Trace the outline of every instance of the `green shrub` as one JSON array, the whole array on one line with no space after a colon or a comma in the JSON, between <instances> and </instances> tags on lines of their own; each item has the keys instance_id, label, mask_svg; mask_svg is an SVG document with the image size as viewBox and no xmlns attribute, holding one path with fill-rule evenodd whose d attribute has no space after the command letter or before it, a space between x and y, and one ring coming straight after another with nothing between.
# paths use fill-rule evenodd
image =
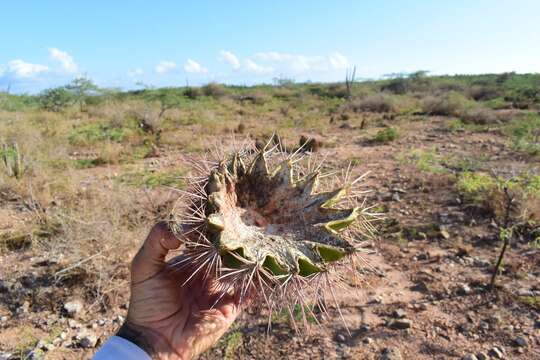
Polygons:
<instances>
[{"instance_id":1,"label":"green shrub","mask_svg":"<svg viewBox=\"0 0 540 360\"><path fill-rule=\"evenodd\" d=\"M525 152L531 155L540 155L540 115L534 114L530 114L518 117L513 119L503 130L505 134L511 137L514 149Z\"/></svg>"},{"instance_id":2,"label":"green shrub","mask_svg":"<svg viewBox=\"0 0 540 360\"><path fill-rule=\"evenodd\" d=\"M538 311L540 311L540 296L519 296L518 298L520 302L537 310Z\"/></svg>"},{"instance_id":3,"label":"green shrub","mask_svg":"<svg viewBox=\"0 0 540 360\"><path fill-rule=\"evenodd\" d=\"M465 125L461 119L452 119L448 121L447 125L448 131L453 132L457 132L466 130L465 129Z\"/></svg>"},{"instance_id":4,"label":"green shrub","mask_svg":"<svg viewBox=\"0 0 540 360\"><path fill-rule=\"evenodd\" d=\"M397 130L393 127L389 127L378 131L373 140L378 143L388 143L397 139L398 138L398 134Z\"/></svg>"},{"instance_id":5,"label":"green shrub","mask_svg":"<svg viewBox=\"0 0 540 360\"><path fill-rule=\"evenodd\" d=\"M86 145L95 143L101 141L110 141L119 142L123 141L126 135L126 128L113 127L102 123L92 123L73 129L68 136L68 141L74 145Z\"/></svg>"},{"instance_id":6,"label":"green shrub","mask_svg":"<svg viewBox=\"0 0 540 360\"><path fill-rule=\"evenodd\" d=\"M8 111L21 111L35 108L39 106L39 102L37 96L25 95L15 95L0 91L0 109Z\"/></svg>"},{"instance_id":7,"label":"green shrub","mask_svg":"<svg viewBox=\"0 0 540 360\"><path fill-rule=\"evenodd\" d=\"M540 174L536 175L525 176L523 181L525 187L525 191L529 194L536 196L540 196Z\"/></svg>"},{"instance_id":8,"label":"green shrub","mask_svg":"<svg viewBox=\"0 0 540 360\"><path fill-rule=\"evenodd\" d=\"M486 210L490 212L495 218L502 219L506 217L507 207L507 199L506 192L508 191L513 199L513 204L510 215L517 221L523 221L534 224L540 221L540 176L531 174L520 174L509 179L505 179L478 172L465 172L460 174L456 185L456 189L465 202L472 203L482 206Z\"/></svg>"},{"instance_id":9,"label":"green shrub","mask_svg":"<svg viewBox=\"0 0 540 360\"><path fill-rule=\"evenodd\" d=\"M486 174L478 173L465 172L460 175L456 185L458 192L463 196L466 201L475 202L482 202L490 191L491 191L498 185L494 178Z\"/></svg>"},{"instance_id":10,"label":"green shrub","mask_svg":"<svg viewBox=\"0 0 540 360\"><path fill-rule=\"evenodd\" d=\"M513 89L505 96L505 100L512 102L513 107L520 109L528 109L534 104L540 103L540 90L539 86L524 86Z\"/></svg>"},{"instance_id":11,"label":"green shrub","mask_svg":"<svg viewBox=\"0 0 540 360\"><path fill-rule=\"evenodd\" d=\"M443 174L449 171L442 165L443 160L440 155L436 153L435 148L430 150L414 150L411 155L412 160L417 168L422 171L430 173L439 174Z\"/></svg>"},{"instance_id":12,"label":"green shrub","mask_svg":"<svg viewBox=\"0 0 540 360\"><path fill-rule=\"evenodd\" d=\"M107 164L107 161L100 157L96 157L98 158L88 159L78 159L74 161L74 167L77 169L83 169L92 168L100 166Z\"/></svg>"},{"instance_id":13,"label":"green shrub","mask_svg":"<svg viewBox=\"0 0 540 360\"><path fill-rule=\"evenodd\" d=\"M64 87L58 87L56 88L48 89L41 93L39 96L40 107L47 111L58 112L63 110L73 103L74 98L71 92Z\"/></svg>"},{"instance_id":14,"label":"green shrub","mask_svg":"<svg viewBox=\"0 0 540 360\"><path fill-rule=\"evenodd\" d=\"M488 108L495 110L497 110L509 108L509 104L501 97L498 97L485 102L484 101L484 105Z\"/></svg>"}]
</instances>

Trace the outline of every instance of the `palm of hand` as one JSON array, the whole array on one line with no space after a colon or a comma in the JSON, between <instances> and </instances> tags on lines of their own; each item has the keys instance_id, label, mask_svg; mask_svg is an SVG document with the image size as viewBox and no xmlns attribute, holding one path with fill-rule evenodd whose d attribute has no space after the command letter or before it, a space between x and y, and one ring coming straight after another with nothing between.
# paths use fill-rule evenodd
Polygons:
<instances>
[{"instance_id":1,"label":"palm of hand","mask_svg":"<svg viewBox=\"0 0 540 360\"><path fill-rule=\"evenodd\" d=\"M189 359L205 350L218 340L234 321L240 310L231 296L225 296L214 305L219 295L211 292L211 284L200 281L191 281L187 286L180 286L189 274L174 269L170 264L164 262L167 251L178 247L181 243L162 225L157 225L150 233L148 238L132 263L132 274L131 297L127 320L128 326L142 334L150 345L152 354L158 358L179 359Z\"/></svg>"}]
</instances>

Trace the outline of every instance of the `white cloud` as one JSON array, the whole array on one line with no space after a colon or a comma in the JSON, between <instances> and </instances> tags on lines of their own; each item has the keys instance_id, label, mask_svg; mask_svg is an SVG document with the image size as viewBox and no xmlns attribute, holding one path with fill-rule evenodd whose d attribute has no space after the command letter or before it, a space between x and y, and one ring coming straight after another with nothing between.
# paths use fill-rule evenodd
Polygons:
<instances>
[{"instance_id":1,"label":"white cloud","mask_svg":"<svg viewBox=\"0 0 540 360\"><path fill-rule=\"evenodd\" d=\"M265 74L273 72L274 71L273 67L260 65L256 63L252 60L250 59L246 59L245 62L245 69L249 72L251 72L257 74Z\"/></svg>"},{"instance_id":2,"label":"white cloud","mask_svg":"<svg viewBox=\"0 0 540 360\"><path fill-rule=\"evenodd\" d=\"M280 66L296 73L301 73L311 71L319 71L328 69L326 58L322 56L307 56L303 55L274 52L262 52L255 54L255 57L261 61L269 63L278 63Z\"/></svg>"},{"instance_id":3,"label":"white cloud","mask_svg":"<svg viewBox=\"0 0 540 360\"><path fill-rule=\"evenodd\" d=\"M346 56L338 52L335 52L329 55L323 56L310 56L298 54L283 53L273 51L269 52L262 52L254 54L254 58L268 65L273 65L281 70L288 71L294 73L323 72L333 70L343 70L350 67L350 63Z\"/></svg>"},{"instance_id":4,"label":"white cloud","mask_svg":"<svg viewBox=\"0 0 540 360\"><path fill-rule=\"evenodd\" d=\"M49 70L47 66L38 64L31 64L19 59L9 62L7 71L13 74L18 77L27 78L31 77L35 75Z\"/></svg>"},{"instance_id":5,"label":"white cloud","mask_svg":"<svg viewBox=\"0 0 540 360\"><path fill-rule=\"evenodd\" d=\"M335 52L329 56L329 61L333 69L340 70L348 68L350 65L349 60L345 56L338 52Z\"/></svg>"},{"instance_id":6,"label":"white cloud","mask_svg":"<svg viewBox=\"0 0 540 360\"><path fill-rule=\"evenodd\" d=\"M220 55L219 60L227 63L231 65L235 70L240 68L240 62L237 56L233 53L229 51L223 50L221 52L220 50Z\"/></svg>"},{"instance_id":7,"label":"white cloud","mask_svg":"<svg viewBox=\"0 0 540 360\"><path fill-rule=\"evenodd\" d=\"M207 73L208 71L207 69L197 62L191 59L188 59L184 65L184 68L185 72L190 73Z\"/></svg>"},{"instance_id":8,"label":"white cloud","mask_svg":"<svg viewBox=\"0 0 540 360\"><path fill-rule=\"evenodd\" d=\"M133 78L139 76L144 75L144 71L140 68L136 68L129 71L128 72L128 76Z\"/></svg>"},{"instance_id":9,"label":"white cloud","mask_svg":"<svg viewBox=\"0 0 540 360\"><path fill-rule=\"evenodd\" d=\"M261 52L256 54L255 53L255 57L263 61L268 61L279 62L288 61L292 59L295 55L283 53L275 52Z\"/></svg>"},{"instance_id":10,"label":"white cloud","mask_svg":"<svg viewBox=\"0 0 540 360\"><path fill-rule=\"evenodd\" d=\"M155 70L158 74L164 74L176 68L176 63L172 61L162 61L156 65Z\"/></svg>"},{"instance_id":11,"label":"white cloud","mask_svg":"<svg viewBox=\"0 0 540 360\"><path fill-rule=\"evenodd\" d=\"M78 66L73 59L68 53L57 48L49 48L49 56L54 60L60 63L63 70L69 73L76 73L78 70Z\"/></svg>"}]
</instances>

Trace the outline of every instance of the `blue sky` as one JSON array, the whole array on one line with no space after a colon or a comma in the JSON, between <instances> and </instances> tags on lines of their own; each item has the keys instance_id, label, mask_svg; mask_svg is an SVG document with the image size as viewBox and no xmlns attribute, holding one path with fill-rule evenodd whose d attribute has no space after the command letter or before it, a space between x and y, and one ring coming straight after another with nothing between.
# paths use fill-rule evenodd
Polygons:
<instances>
[{"instance_id":1,"label":"blue sky","mask_svg":"<svg viewBox=\"0 0 540 360\"><path fill-rule=\"evenodd\" d=\"M332 1L313 0L233 1L146 1L132 0L100 1L19 0L2 2L0 9L0 90L9 87L15 92L36 92L49 87L63 84L84 73L102 86L134 88L138 82L153 86L197 85L213 81L237 84L252 84L271 81L278 76L300 81L334 81L343 79L347 68L357 66L357 78L376 78L389 73L428 70L435 74L476 73L513 71L522 72L540 72L540 0L473 0L433 1L426 0Z\"/></svg>"}]
</instances>

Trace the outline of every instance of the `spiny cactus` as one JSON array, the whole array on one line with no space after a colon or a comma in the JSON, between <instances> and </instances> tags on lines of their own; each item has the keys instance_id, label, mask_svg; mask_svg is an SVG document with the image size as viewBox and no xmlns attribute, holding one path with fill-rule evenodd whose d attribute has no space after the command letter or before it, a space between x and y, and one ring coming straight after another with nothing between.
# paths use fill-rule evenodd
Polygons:
<instances>
[{"instance_id":1,"label":"spiny cactus","mask_svg":"<svg viewBox=\"0 0 540 360\"><path fill-rule=\"evenodd\" d=\"M337 177L321 173L321 164L314 166L311 156L305 154L299 149L292 155L284 153L275 146L268 150L268 144L258 151L256 147L234 153L215 162L201 161L192 163L199 176L192 178L190 191L177 190L183 194L172 214L171 228L185 239L185 255L176 265L191 268L191 276L186 282L199 277L216 279L224 292L240 290L241 298L263 297L269 308L302 304L309 299L320 303L321 285L329 285L328 273L336 266L362 252L366 239L374 232L371 222L377 218L360 200L365 192L357 190L360 178L350 181L350 168L345 171L343 181L336 181ZM319 187L335 186L336 182L340 185L328 191L319 191Z\"/></svg>"},{"instance_id":2,"label":"spiny cactus","mask_svg":"<svg viewBox=\"0 0 540 360\"><path fill-rule=\"evenodd\" d=\"M0 151L0 158L2 162L4 169L6 173L9 177L14 177L19 180L23 175L26 169L21 152L16 142L14 142L11 144L4 143Z\"/></svg>"}]
</instances>

